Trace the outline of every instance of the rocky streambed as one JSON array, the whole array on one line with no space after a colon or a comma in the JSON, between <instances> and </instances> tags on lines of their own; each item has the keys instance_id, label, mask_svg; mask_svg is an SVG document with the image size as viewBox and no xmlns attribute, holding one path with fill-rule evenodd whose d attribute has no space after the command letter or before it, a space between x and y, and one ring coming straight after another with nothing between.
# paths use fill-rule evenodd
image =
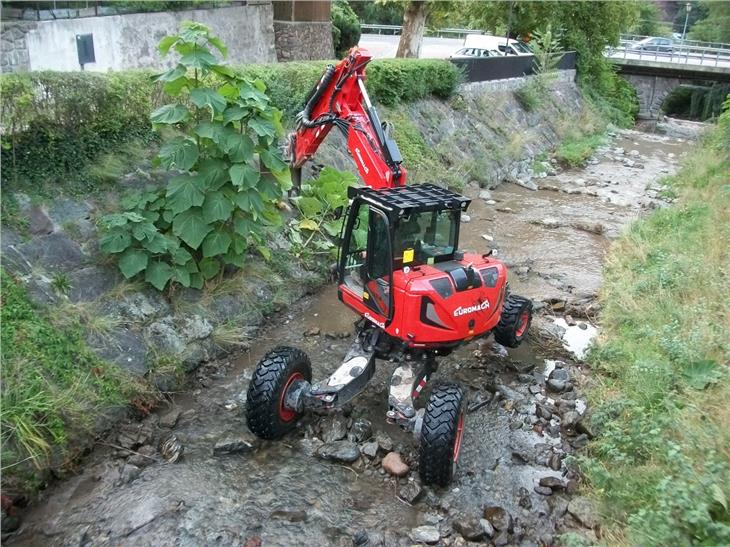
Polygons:
<instances>
[{"instance_id":1,"label":"rocky streambed","mask_svg":"<svg viewBox=\"0 0 730 547\"><path fill-rule=\"evenodd\" d=\"M590 369L565 347L572 345L579 355L595 330L603 254L624 226L646 210L663 205L659 178L674 171L686 143L683 139L623 130L595 153L585 168L561 171L549 160L532 168L532 178L488 191L466 188L474 200L462 229L462 248L493 249L510 267L512 290L533 299L537 310L530 340L519 349L508 351L490 340L472 344L442 360L436 378L459 382L467 389L469 407L459 469L449 489L432 489L419 484L414 438L384 421L390 365L382 362L367 390L340 414L305 417L296 432L277 443L257 441L246 429L244 411L247 385L257 360L275 344L297 345L309 354L317 378L335 369L349 346L353 317L337 300L334 286L303 299L272 319L246 352L228 360L205 365L196 372L194 389L176 396L157 413L124 424L98 443L77 474L46 490L43 500L23 515L17 531L4 539L15 545L387 545L436 544L552 545L567 530L593 539L600 534L594 509L580 493L580 477L569 457L590 441L591 433L582 387L590 380Z\"/></svg>"}]
</instances>

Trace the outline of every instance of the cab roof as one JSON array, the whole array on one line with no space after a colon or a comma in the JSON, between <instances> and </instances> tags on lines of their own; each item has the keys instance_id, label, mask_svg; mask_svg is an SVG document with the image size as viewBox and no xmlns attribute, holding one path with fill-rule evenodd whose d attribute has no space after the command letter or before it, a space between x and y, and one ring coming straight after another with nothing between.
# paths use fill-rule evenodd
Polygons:
<instances>
[{"instance_id":1,"label":"cab roof","mask_svg":"<svg viewBox=\"0 0 730 547\"><path fill-rule=\"evenodd\" d=\"M465 211L471 202L469 198L430 183L415 185L376 190L371 188L355 187L348 188L348 198L360 197L383 208L391 216L400 216L414 212L442 210L458 210Z\"/></svg>"}]
</instances>

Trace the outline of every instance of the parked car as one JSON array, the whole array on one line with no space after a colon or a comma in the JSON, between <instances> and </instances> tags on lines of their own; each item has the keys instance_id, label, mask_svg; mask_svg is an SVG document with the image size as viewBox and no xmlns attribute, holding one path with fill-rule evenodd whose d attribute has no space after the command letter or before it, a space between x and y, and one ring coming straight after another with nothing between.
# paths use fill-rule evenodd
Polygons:
<instances>
[{"instance_id":1,"label":"parked car","mask_svg":"<svg viewBox=\"0 0 730 547\"><path fill-rule=\"evenodd\" d=\"M498 51L479 48L461 48L449 57L453 59L464 58L481 58L499 56L503 55Z\"/></svg>"},{"instance_id":2,"label":"parked car","mask_svg":"<svg viewBox=\"0 0 730 547\"><path fill-rule=\"evenodd\" d=\"M654 37L647 37L631 45L629 49L637 51L667 52L673 52L673 42L670 38Z\"/></svg>"},{"instance_id":3,"label":"parked car","mask_svg":"<svg viewBox=\"0 0 730 547\"><path fill-rule=\"evenodd\" d=\"M505 37L485 35L470 34L465 37L464 48L475 48L484 49L497 52L498 55L532 55L533 53L529 47L524 43L515 39L510 39L508 44Z\"/></svg>"}]
</instances>

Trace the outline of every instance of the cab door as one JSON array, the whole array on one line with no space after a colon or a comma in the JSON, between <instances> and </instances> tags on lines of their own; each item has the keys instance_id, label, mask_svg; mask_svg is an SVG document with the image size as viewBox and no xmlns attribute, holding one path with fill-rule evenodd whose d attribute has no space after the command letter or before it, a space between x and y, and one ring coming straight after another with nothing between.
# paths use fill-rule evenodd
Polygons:
<instances>
[{"instance_id":1,"label":"cab door","mask_svg":"<svg viewBox=\"0 0 730 547\"><path fill-rule=\"evenodd\" d=\"M340 260L340 283L357 295L364 305L379 315L389 320L392 315L392 252L390 224L386 215L380 210L366 202L355 200L350 208L343 238Z\"/></svg>"}]
</instances>

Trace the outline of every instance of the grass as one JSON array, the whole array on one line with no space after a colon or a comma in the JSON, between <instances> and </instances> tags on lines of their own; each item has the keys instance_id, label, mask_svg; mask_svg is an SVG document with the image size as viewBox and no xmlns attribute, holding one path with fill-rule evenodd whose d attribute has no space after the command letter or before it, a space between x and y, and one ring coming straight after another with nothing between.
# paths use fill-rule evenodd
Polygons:
<instances>
[{"instance_id":1,"label":"grass","mask_svg":"<svg viewBox=\"0 0 730 547\"><path fill-rule=\"evenodd\" d=\"M730 545L730 392L730 337L730 153L708 142L697 148L679 173L667 182L679 198L676 204L635 223L613 247L607 259L603 295L602 336L589 358L594 369L596 385L588 392L593 409L592 424L597 434L582 462L591 493L600 503L605 524L604 536L610 544L651 545Z\"/></svg>"},{"instance_id":2,"label":"grass","mask_svg":"<svg viewBox=\"0 0 730 547\"><path fill-rule=\"evenodd\" d=\"M586 161L593 153L597 148L605 142L605 136L601 133L596 134L579 134L570 135L559 145L555 152L555 156L561 163L570 167L576 167L584 165Z\"/></svg>"},{"instance_id":3,"label":"grass","mask_svg":"<svg viewBox=\"0 0 730 547\"><path fill-rule=\"evenodd\" d=\"M85 344L81 329L77 324L59 329L42 316L31 304L24 289L9 275L2 271L2 301L1 305L3 382L0 397L1 404L3 484L29 485L33 479L33 468L42 469L48 465L49 457L56 447L64 449L75 432L90 428L100 408L125 402L138 393L139 387L116 368L100 360Z\"/></svg>"}]
</instances>

